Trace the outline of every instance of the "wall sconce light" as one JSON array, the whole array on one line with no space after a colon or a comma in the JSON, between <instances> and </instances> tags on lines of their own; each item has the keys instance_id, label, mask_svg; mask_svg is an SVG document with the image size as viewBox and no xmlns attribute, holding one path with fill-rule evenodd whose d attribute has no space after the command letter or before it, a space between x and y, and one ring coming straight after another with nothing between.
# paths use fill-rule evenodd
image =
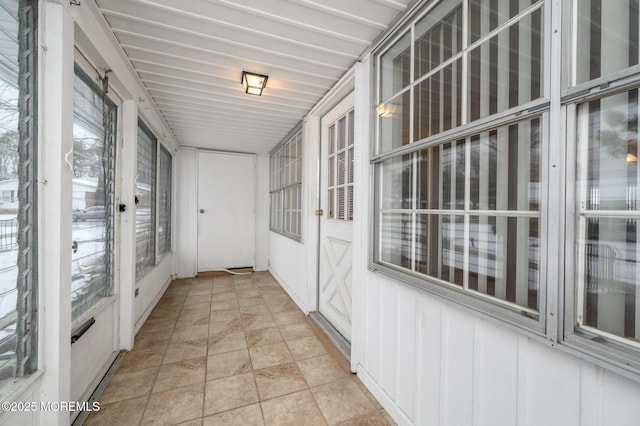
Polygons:
<instances>
[{"instance_id":1,"label":"wall sconce light","mask_svg":"<svg viewBox=\"0 0 640 426\"><path fill-rule=\"evenodd\" d=\"M268 76L249 72L243 70L242 75L241 82L246 93L248 94L260 96L268 80Z\"/></svg>"},{"instance_id":2,"label":"wall sconce light","mask_svg":"<svg viewBox=\"0 0 640 426\"><path fill-rule=\"evenodd\" d=\"M394 117L398 115L400 111L400 106L395 104L386 104L382 103L377 106L376 109L377 114L381 117L384 118Z\"/></svg>"}]
</instances>

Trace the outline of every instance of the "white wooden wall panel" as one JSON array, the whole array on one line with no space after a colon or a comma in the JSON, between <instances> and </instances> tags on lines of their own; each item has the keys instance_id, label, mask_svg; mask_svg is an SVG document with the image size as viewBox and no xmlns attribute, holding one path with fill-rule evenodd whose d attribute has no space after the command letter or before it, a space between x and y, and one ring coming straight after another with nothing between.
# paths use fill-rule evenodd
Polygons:
<instances>
[{"instance_id":1,"label":"white wooden wall panel","mask_svg":"<svg viewBox=\"0 0 640 426\"><path fill-rule=\"evenodd\" d=\"M397 373L396 382L398 397L398 404L401 410L410 418L415 418L415 412L416 402L414 397L416 390L416 380L415 367L417 359L416 354L416 339L418 323L416 315L416 302L410 298L406 297L406 294L400 294L398 301L398 320L396 326L397 343L396 346L396 354L397 364L407 366ZM408 289L403 289L400 293Z\"/></svg>"},{"instance_id":2,"label":"white wooden wall panel","mask_svg":"<svg viewBox=\"0 0 640 426\"><path fill-rule=\"evenodd\" d=\"M602 408L602 419L605 419L600 424L606 424L607 419L616 419L615 424L624 425L640 424L640 390L638 384L627 379L621 378L609 372L601 372L602 381L602 389L599 393L600 401L597 401Z\"/></svg>"},{"instance_id":3,"label":"white wooden wall panel","mask_svg":"<svg viewBox=\"0 0 640 426\"><path fill-rule=\"evenodd\" d=\"M309 306L307 301L309 300L307 281L307 254L304 244L283 236L274 232L269 232L269 270L292 298L297 305L307 314L311 311L315 310L315 306Z\"/></svg>"},{"instance_id":4,"label":"white wooden wall panel","mask_svg":"<svg viewBox=\"0 0 640 426\"><path fill-rule=\"evenodd\" d=\"M483 320L477 319L475 323L474 350L475 355L473 366L474 381L473 410L479 425L511 425L516 424L517 418L518 350L518 340L505 331L497 329L493 332L488 332ZM502 404L503 409L499 410L488 409ZM487 392L487 389L492 389L492 392Z\"/></svg>"},{"instance_id":5,"label":"white wooden wall panel","mask_svg":"<svg viewBox=\"0 0 640 426\"><path fill-rule=\"evenodd\" d=\"M171 282L171 257L165 256L159 264L155 268L150 271L135 284L139 293L135 300L135 328L136 334L142 325L160 299Z\"/></svg>"},{"instance_id":6,"label":"white wooden wall panel","mask_svg":"<svg viewBox=\"0 0 640 426\"><path fill-rule=\"evenodd\" d=\"M581 425L636 425L640 414L640 384L624 378L467 312L458 307L374 273L366 271L367 284L364 288L365 336L357 341L364 345L358 370L361 377L383 404L399 424L470 425L515 425L530 426L544 424Z\"/></svg>"},{"instance_id":7,"label":"white wooden wall panel","mask_svg":"<svg viewBox=\"0 0 640 426\"><path fill-rule=\"evenodd\" d=\"M416 307L415 311L418 324L416 331L417 352L415 366L417 379L416 392L413 397L416 401L417 408L416 417L409 417L416 420L416 424L427 424L428 419L438 419L440 415L440 394L439 387L441 372L440 368L442 355L440 350L442 306L420 294L416 299ZM420 399L415 397L420 394Z\"/></svg>"}]
</instances>

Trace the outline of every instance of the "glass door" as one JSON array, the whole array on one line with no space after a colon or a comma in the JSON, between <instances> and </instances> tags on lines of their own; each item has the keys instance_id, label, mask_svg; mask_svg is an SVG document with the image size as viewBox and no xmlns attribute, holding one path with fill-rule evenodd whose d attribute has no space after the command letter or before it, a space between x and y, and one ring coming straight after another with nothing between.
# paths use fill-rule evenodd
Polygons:
<instances>
[{"instance_id":1,"label":"glass door","mask_svg":"<svg viewBox=\"0 0 640 426\"><path fill-rule=\"evenodd\" d=\"M72 321L74 326L83 321L90 311L103 299L113 294L114 197L115 171L116 106L105 94L107 88L101 88L90 79L86 73L76 65L74 86L73 165L72 226Z\"/></svg>"}]
</instances>

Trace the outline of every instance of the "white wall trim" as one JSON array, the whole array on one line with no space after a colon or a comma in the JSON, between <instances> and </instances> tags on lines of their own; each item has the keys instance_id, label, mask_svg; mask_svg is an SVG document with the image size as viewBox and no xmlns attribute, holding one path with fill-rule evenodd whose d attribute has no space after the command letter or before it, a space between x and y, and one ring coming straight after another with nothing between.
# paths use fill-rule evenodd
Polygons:
<instances>
[{"instance_id":1,"label":"white wall trim","mask_svg":"<svg viewBox=\"0 0 640 426\"><path fill-rule=\"evenodd\" d=\"M391 417L400 425L414 425L415 423L409 419L406 415L397 405L393 400L373 378L367 371L361 363L356 366L357 376L372 394L376 398Z\"/></svg>"}]
</instances>

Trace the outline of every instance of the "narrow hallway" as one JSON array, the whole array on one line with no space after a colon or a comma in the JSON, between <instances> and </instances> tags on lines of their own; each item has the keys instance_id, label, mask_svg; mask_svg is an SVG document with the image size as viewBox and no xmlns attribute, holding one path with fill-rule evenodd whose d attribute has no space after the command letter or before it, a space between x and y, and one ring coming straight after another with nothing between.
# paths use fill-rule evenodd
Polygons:
<instances>
[{"instance_id":1,"label":"narrow hallway","mask_svg":"<svg viewBox=\"0 0 640 426\"><path fill-rule=\"evenodd\" d=\"M254 274L177 280L173 282L138 334L133 350L127 353L107 387L100 397L101 410L92 413L84 424L89 425L187 424L192 425L338 425L383 425L395 424L356 376L344 370L316 336L299 309L268 272L258 272Z\"/></svg>"}]
</instances>

